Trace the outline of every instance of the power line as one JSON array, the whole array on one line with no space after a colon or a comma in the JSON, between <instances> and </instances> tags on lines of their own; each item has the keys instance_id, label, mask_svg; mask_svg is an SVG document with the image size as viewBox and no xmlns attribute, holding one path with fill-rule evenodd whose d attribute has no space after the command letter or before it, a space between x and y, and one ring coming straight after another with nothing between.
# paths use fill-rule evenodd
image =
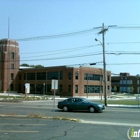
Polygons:
<instances>
[{"instance_id":1,"label":"power line","mask_svg":"<svg viewBox=\"0 0 140 140\"><path fill-rule=\"evenodd\" d=\"M109 42L111 43L107 43L107 45L114 44L139 44L140 42Z\"/></svg>"},{"instance_id":2,"label":"power line","mask_svg":"<svg viewBox=\"0 0 140 140\"><path fill-rule=\"evenodd\" d=\"M74 52L74 51L83 50L83 49L87 49L87 48L93 48L93 47L96 47L100 45L89 45L89 46L78 47L78 48L71 48L71 49L62 49L62 50L48 51L53 53L47 53L43 55L31 56L31 54L34 54L35 52L34 53L33 52L32 53L31 52L30 53L27 53L27 54L30 54L30 56L29 57L26 56L25 58L30 58L30 57L42 57L42 56L46 56L47 55L47 56L50 56L50 55L63 54L63 53L67 53L67 52ZM39 52L39 53L45 53L45 52ZM24 58L23 56L22 58ZM25 53L26 54L26 53Z\"/></svg>"},{"instance_id":3,"label":"power line","mask_svg":"<svg viewBox=\"0 0 140 140\"><path fill-rule=\"evenodd\" d=\"M13 61L42 61L49 60L64 59L74 58L83 57L90 56L101 55L104 53L100 52L95 52L97 53L93 52L95 53L80 54L76 55L65 56L53 57L49 58L51 57L47 58L44 58L40 59L42 58L38 59L23 59L19 60L19 59ZM118 53L111 52L107 52L104 54L111 55L140 55L140 52L136 52L124 53L120 53L116 52ZM9 59L8 61L6 60L1 61L4 62L9 62Z\"/></svg>"},{"instance_id":4,"label":"power line","mask_svg":"<svg viewBox=\"0 0 140 140\"><path fill-rule=\"evenodd\" d=\"M93 27L95 28L80 31L68 33L59 34L53 35L41 36L26 38L20 39L16 39L14 40L21 41L28 41L37 40L48 39L52 39L65 37L79 35L79 34L83 34L92 32L97 29L102 28L100 27Z\"/></svg>"}]
</instances>

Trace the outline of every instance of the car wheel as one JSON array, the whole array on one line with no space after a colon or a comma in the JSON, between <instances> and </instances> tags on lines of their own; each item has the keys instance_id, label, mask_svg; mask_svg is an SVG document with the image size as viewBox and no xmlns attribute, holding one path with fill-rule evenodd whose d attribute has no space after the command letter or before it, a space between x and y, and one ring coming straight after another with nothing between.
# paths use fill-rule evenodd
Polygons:
<instances>
[{"instance_id":1,"label":"car wheel","mask_svg":"<svg viewBox=\"0 0 140 140\"><path fill-rule=\"evenodd\" d=\"M68 111L68 107L66 106L64 106L63 109L64 112L67 112Z\"/></svg>"},{"instance_id":2,"label":"car wheel","mask_svg":"<svg viewBox=\"0 0 140 140\"><path fill-rule=\"evenodd\" d=\"M89 107L89 112L91 112L91 113L95 112L95 108L93 107Z\"/></svg>"}]
</instances>

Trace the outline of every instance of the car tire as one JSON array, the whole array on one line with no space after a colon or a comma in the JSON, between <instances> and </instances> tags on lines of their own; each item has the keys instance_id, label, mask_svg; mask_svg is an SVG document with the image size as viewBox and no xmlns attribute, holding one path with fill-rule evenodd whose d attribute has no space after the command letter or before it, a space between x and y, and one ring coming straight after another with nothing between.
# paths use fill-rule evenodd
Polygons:
<instances>
[{"instance_id":1,"label":"car tire","mask_svg":"<svg viewBox=\"0 0 140 140\"><path fill-rule=\"evenodd\" d=\"M63 111L66 112L68 111L68 107L67 106L63 106Z\"/></svg>"},{"instance_id":2,"label":"car tire","mask_svg":"<svg viewBox=\"0 0 140 140\"><path fill-rule=\"evenodd\" d=\"M89 111L90 113L94 113L95 112L95 108L93 107L89 107Z\"/></svg>"}]
</instances>

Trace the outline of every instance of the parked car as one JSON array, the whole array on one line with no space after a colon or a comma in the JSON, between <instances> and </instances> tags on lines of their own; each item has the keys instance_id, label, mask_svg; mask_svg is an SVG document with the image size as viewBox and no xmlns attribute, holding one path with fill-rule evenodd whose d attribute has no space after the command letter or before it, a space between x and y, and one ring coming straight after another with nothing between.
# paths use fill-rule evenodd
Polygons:
<instances>
[{"instance_id":1,"label":"parked car","mask_svg":"<svg viewBox=\"0 0 140 140\"><path fill-rule=\"evenodd\" d=\"M72 97L65 100L61 101L59 101L57 106L59 109L63 109L64 112L68 111L79 110L79 111L82 110L87 110L92 113L96 111L99 112L103 112L101 111L105 109L105 105L103 104L98 103L94 102L91 101L85 98L81 98L77 97L76 98Z\"/></svg>"}]
</instances>

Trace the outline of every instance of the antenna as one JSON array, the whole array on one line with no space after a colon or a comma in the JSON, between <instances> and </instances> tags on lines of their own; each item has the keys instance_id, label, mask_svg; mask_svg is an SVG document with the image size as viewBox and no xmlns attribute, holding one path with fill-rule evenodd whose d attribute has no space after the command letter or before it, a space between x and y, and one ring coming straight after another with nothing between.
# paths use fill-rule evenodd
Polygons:
<instances>
[{"instance_id":1,"label":"antenna","mask_svg":"<svg viewBox=\"0 0 140 140\"><path fill-rule=\"evenodd\" d=\"M8 16L8 38L9 40L10 32L10 18Z\"/></svg>"}]
</instances>

